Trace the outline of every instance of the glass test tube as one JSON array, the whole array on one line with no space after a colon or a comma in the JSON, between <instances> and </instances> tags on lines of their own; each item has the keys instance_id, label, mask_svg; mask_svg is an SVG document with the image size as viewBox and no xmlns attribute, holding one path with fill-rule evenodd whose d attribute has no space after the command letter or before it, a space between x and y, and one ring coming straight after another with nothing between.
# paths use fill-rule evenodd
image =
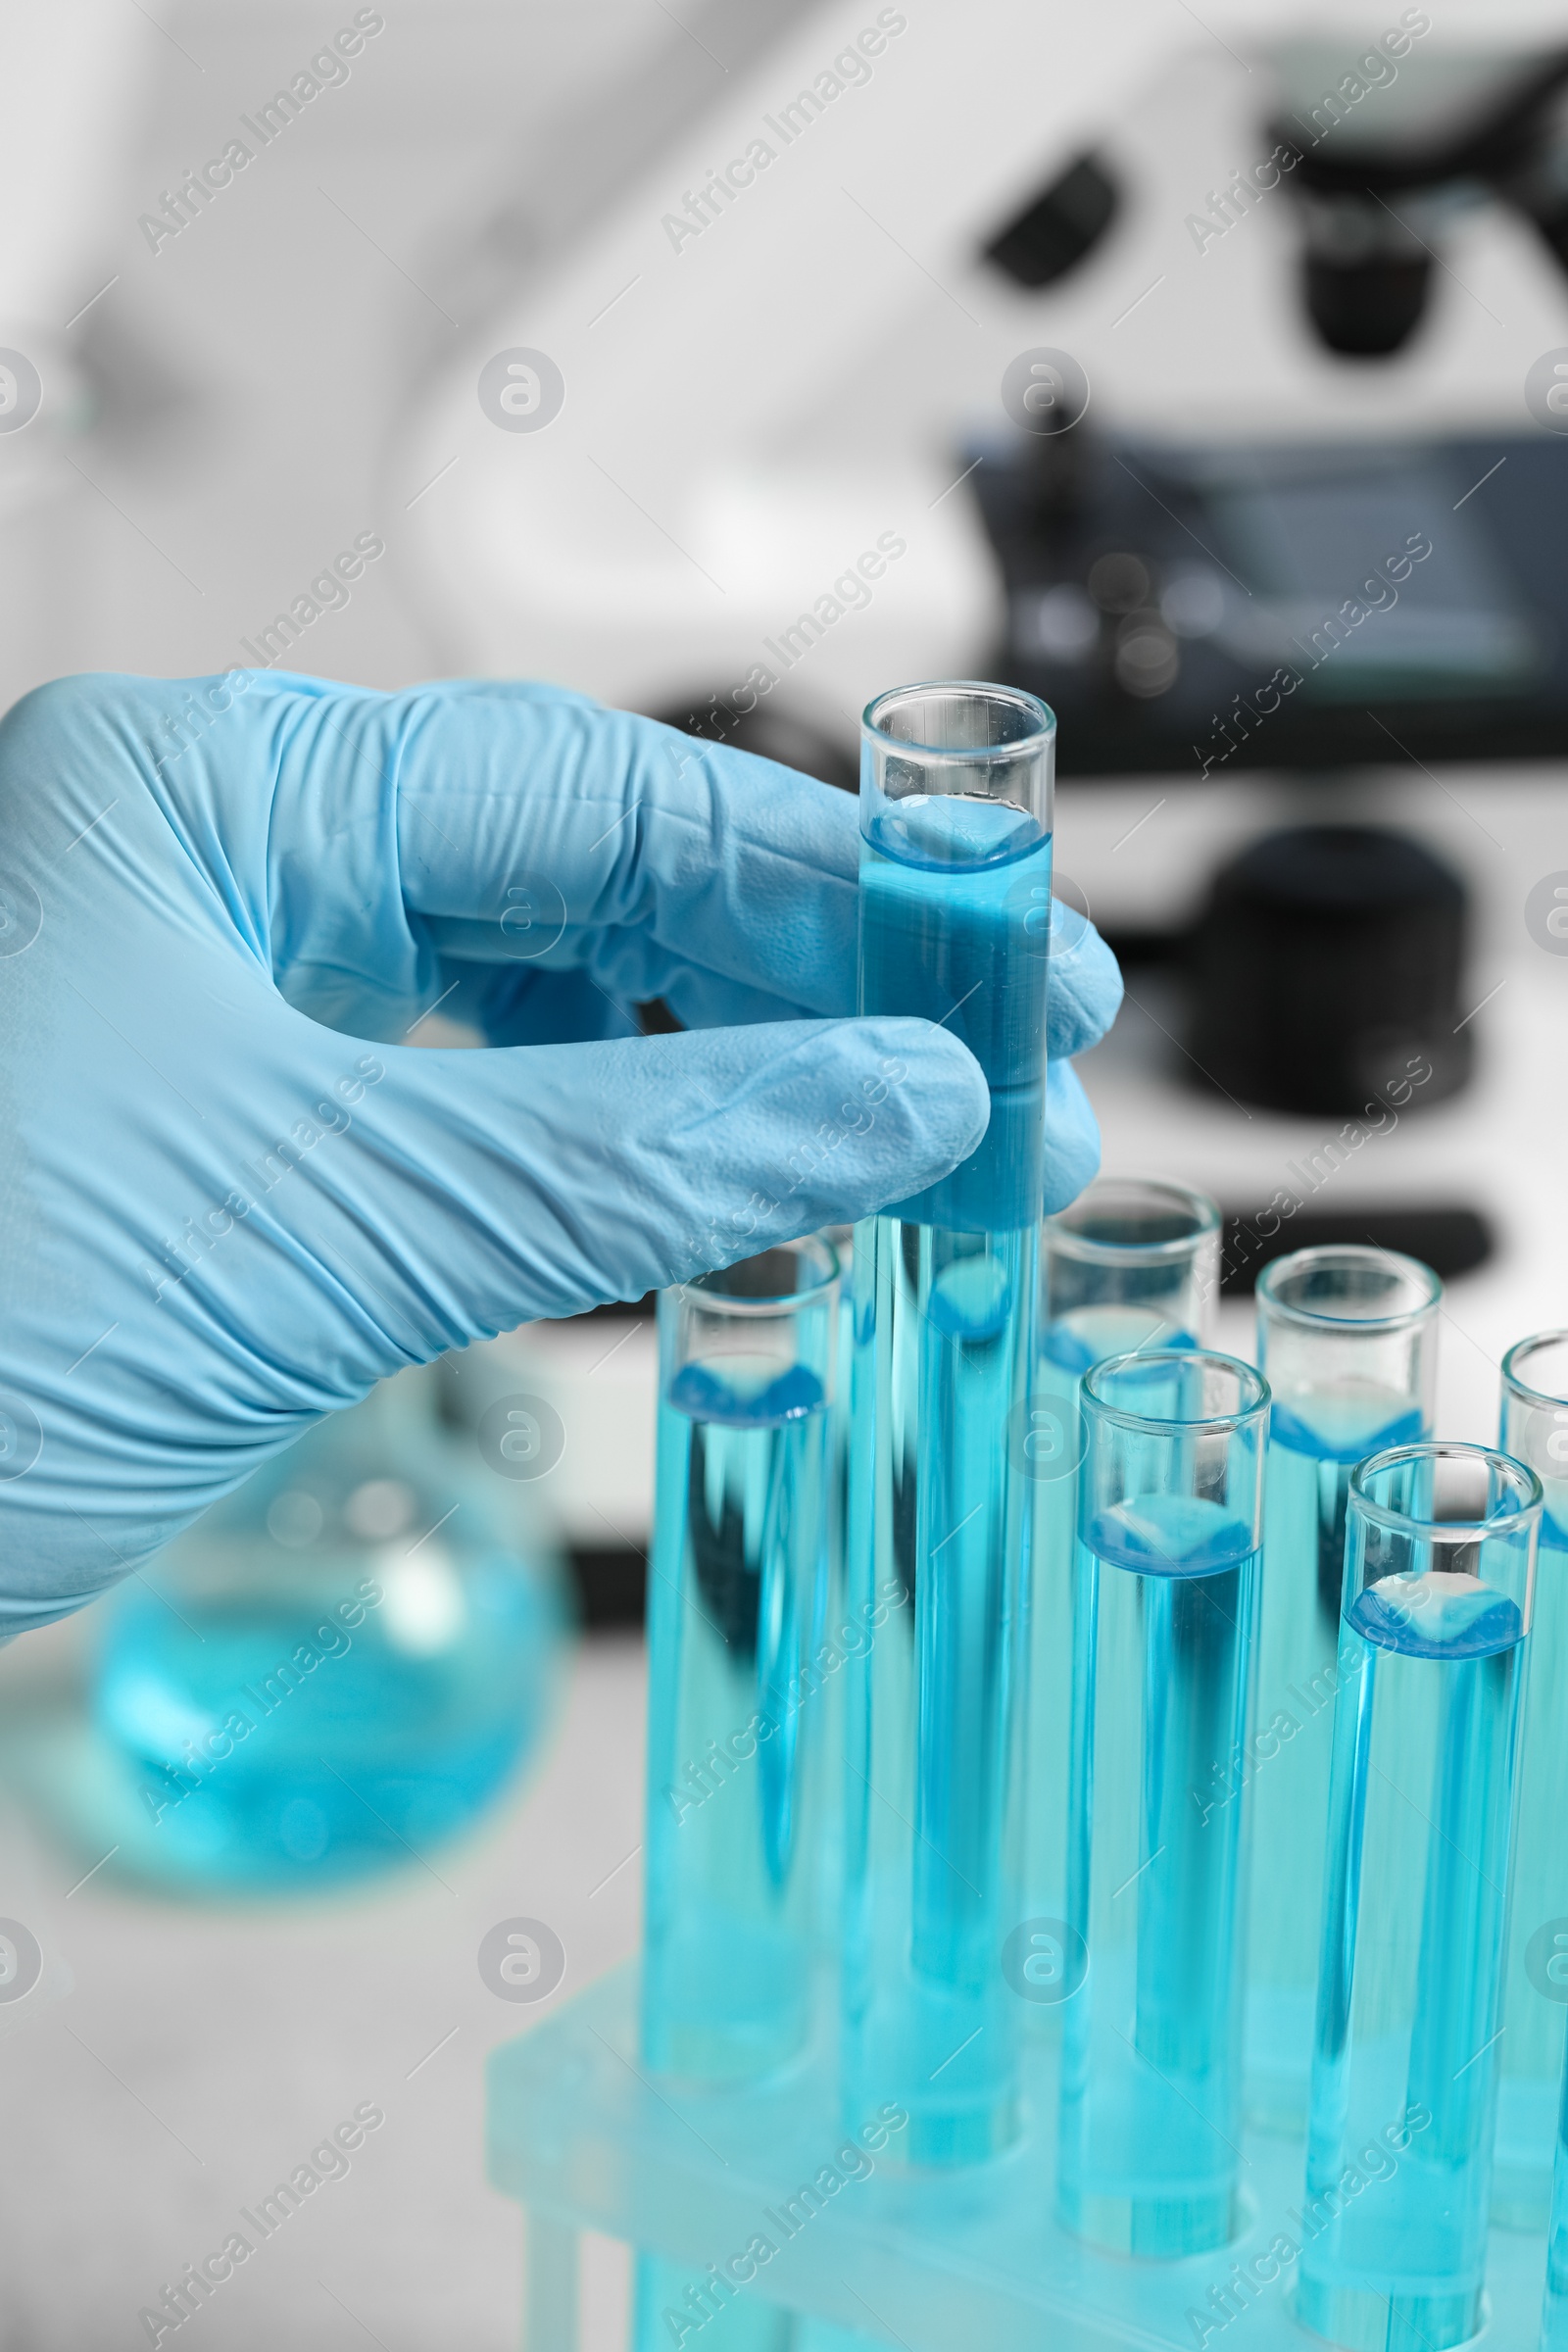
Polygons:
<instances>
[{"instance_id":1,"label":"glass test tube","mask_svg":"<svg viewBox=\"0 0 1568 2352\"><path fill-rule=\"evenodd\" d=\"M1203 1346L1211 1329L1219 1283L1220 1211L1205 1196L1169 1183L1114 1177L1093 1181L1068 1208L1043 1221L1041 1246L1040 1329L1024 1456L1032 1491L1029 1604L1029 1701L1024 1733L1025 1840L1024 1928L1013 1963L1013 1984L1028 2004L1025 2016L1039 2030L1053 2030L1080 1976L1065 1928L1072 1636L1078 1473L1084 1447L1078 1393L1082 1374L1109 1356L1138 1349L1187 1349Z\"/></svg>"},{"instance_id":2,"label":"glass test tube","mask_svg":"<svg viewBox=\"0 0 1568 2352\"><path fill-rule=\"evenodd\" d=\"M1547 2224L1568 2006L1568 1720L1562 1697L1568 1683L1568 1331L1552 1331L1520 1341L1503 1359L1499 1447L1541 1477L1544 1494L1530 1652L1530 1691L1525 1714L1507 1951L1492 2208L1493 2220L1510 2228L1543 2229Z\"/></svg>"},{"instance_id":3,"label":"glass test tube","mask_svg":"<svg viewBox=\"0 0 1568 2352\"><path fill-rule=\"evenodd\" d=\"M1241 2088L1242 1807L1208 1805L1202 1787L1217 1737L1228 1746L1245 1737L1251 1678L1268 1387L1256 1371L1225 1355L1190 1350L1123 1354L1089 1370L1081 1387L1087 1448L1081 1474L1075 1626L1068 1918L1088 1956L1083 1989L1064 2009L1058 2204L1063 2224L1098 2244L1123 2254L1172 2258L1220 2248L1237 2230Z\"/></svg>"},{"instance_id":4,"label":"glass test tube","mask_svg":"<svg viewBox=\"0 0 1568 2352\"><path fill-rule=\"evenodd\" d=\"M1307 2328L1353 2352L1443 2352L1478 2332L1482 2319L1507 1886L1517 1754L1542 1493L1533 1471L1477 1446L1423 1444L1380 1452L1353 1472L1348 1506L1342 1629L1348 1652L1336 1702L1324 1913L1296 2312Z\"/></svg>"},{"instance_id":5,"label":"glass test tube","mask_svg":"<svg viewBox=\"0 0 1568 2352\"><path fill-rule=\"evenodd\" d=\"M1553 2188L1548 2228L1546 2275L1540 2352L1568 2352L1568 2072L1564 2072L1554 2158Z\"/></svg>"},{"instance_id":6,"label":"glass test tube","mask_svg":"<svg viewBox=\"0 0 1568 2352\"><path fill-rule=\"evenodd\" d=\"M808 1237L661 1295L657 1504L649 1588L650 1696L642 2052L654 2069L692 2081L736 2081L767 2072L798 2053L809 2034L821 1721L820 1676L811 1663L826 1574L826 1471L838 1312L838 1264L830 1246Z\"/></svg>"},{"instance_id":7,"label":"glass test tube","mask_svg":"<svg viewBox=\"0 0 1568 2352\"><path fill-rule=\"evenodd\" d=\"M850 1618L875 1630L868 1655L849 1670L846 1729L844 2093L850 2123L896 2099L910 2115L904 2154L911 2163L961 2164L991 2155L1017 2132L1018 2007L1001 1972L1003 1936L1019 1921L1020 1635L1028 1482L1021 1472L1033 1345L1043 1170L1054 718L1041 703L1007 689L956 682L896 690L868 707L862 741L859 998L862 1012L921 1015L945 1025L974 1051L991 1089L990 1126L978 1150L947 1179L858 1228L855 1249L855 1358L848 1569Z\"/></svg>"},{"instance_id":8,"label":"glass test tube","mask_svg":"<svg viewBox=\"0 0 1568 2352\"><path fill-rule=\"evenodd\" d=\"M1228 1802L1248 1784L1251 1808L1246 2096L1250 2119L1270 2130L1299 2133L1306 2119L1323 1893L1323 1864L1336 1690L1342 1674L1340 1623L1348 1498L1352 1468L1375 1451L1424 1439L1431 1431L1441 1283L1425 1264L1371 1246L1306 1249L1267 1264L1256 1284L1256 1353L1273 1396L1267 1469L1255 1727L1249 1751L1215 1757L1211 1795Z\"/></svg>"},{"instance_id":9,"label":"glass test tube","mask_svg":"<svg viewBox=\"0 0 1568 2352\"><path fill-rule=\"evenodd\" d=\"M815 1930L820 1951L836 1966L842 1933L843 1868L843 1806L845 1677L839 1666L866 1644L870 1635L858 1633L847 1615L846 1554L851 1436L851 1366L853 1359L853 1226L827 1228L823 1237L835 1250L840 1263L840 1298L836 1346L838 1374L830 1409L826 1472L827 1513L826 1573L822 1590L821 1631L811 1648L831 1663L822 1690L821 1783L825 1795L821 1809L816 1872Z\"/></svg>"}]
</instances>

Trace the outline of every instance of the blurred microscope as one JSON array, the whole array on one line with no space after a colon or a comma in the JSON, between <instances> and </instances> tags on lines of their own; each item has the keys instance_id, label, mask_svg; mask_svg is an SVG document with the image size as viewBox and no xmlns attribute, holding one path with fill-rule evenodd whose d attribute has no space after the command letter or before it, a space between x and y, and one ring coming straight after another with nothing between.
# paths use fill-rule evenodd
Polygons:
<instances>
[{"instance_id":1,"label":"blurred microscope","mask_svg":"<svg viewBox=\"0 0 1568 2352\"><path fill-rule=\"evenodd\" d=\"M1221 1198L1236 1340L1253 1273L1273 1250L1344 1238L1415 1250L1453 1282L1440 1413L1444 1435L1486 1435L1501 1346L1568 1301L1568 1253L1552 1200L1568 1123L1552 1083L1568 1003L1568 595L1556 557L1568 514L1568 59L1546 11L1329 10L1297 41L1277 5L1235 8L1202 36L1152 0L1108 29L1041 23L1000 0L957 28L834 8L808 12L547 276L521 290L433 392L403 455L412 480L461 463L421 508L421 583L464 666L546 675L850 784L858 709L889 681L922 675L996 675L1044 695L1059 716L1058 888L1111 936L1129 977L1127 1009L1086 1068L1112 1170L1158 1164ZM556 368L562 394L498 429L483 367ZM605 1539L564 1488L571 1542ZM550 1333L519 1339L547 1382ZM584 1349L562 1335L564 1380Z\"/></svg>"}]
</instances>

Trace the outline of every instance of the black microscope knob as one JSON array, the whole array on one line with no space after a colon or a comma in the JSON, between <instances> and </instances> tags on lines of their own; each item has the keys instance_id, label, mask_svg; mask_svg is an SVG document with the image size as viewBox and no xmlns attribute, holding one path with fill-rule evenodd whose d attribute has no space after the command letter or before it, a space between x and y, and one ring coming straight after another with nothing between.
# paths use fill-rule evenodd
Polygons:
<instances>
[{"instance_id":1,"label":"black microscope knob","mask_svg":"<svg viewBox=\"0 0 1568 2352\"><path fill-rule=\"evenodd\" d=\"M1457 876L1413 838L1373 827L1327 825L1292 828L1256 840L1218 871L1192 942L1194 989L1188 1046L1209 1083L1242 1102L1277 1110L1349 1117L1379 1097L1422 1107L1458 1090L1469 1075L1474 1041L1459 1004L1467 893Z\"/></svg>"}]
</instances>

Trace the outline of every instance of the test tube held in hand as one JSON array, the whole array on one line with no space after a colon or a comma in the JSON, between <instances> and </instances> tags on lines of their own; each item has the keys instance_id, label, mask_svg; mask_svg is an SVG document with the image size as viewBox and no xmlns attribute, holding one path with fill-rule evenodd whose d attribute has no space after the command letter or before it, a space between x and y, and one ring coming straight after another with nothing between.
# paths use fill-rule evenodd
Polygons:
<instances>
[{"instance_id":1,"label":"test tube held in hand","mask_svg":"<svg viewBox=\"0 0 1568 2352\"><path fill-rule=\"evenodd\" d=\"M1081 1474L1074 1635L1068 1919L1088 1971L1064 2013L1057 2206L1065 2226L1115 2253L1170 2259L1223 2247L1238 2228L1241 2113L1243 1807L1200 1802L1215 1753L1228 1753L1246 1733L1252 1665L1268 1389L1258 1372L1229 1356L1191 1350L1122 1354L1088 1370L1081 1389L1087 1447Z\"/></svg>"},{"instance_id":2,"label":"test tube held in hand","mask_svg":"<svg viewBox=\"0 0 1568 2352\"><path fill-rule=\"evenodd\" d=\"M899 689L869 706L862 734L859 1003L861 1012L920 1015L946 1026L974 1052L991 1093L990 1126L974 1154L946 1179L858 1228L855 1246L855 1348L847 1614L875 1628L869 1650L846 1669L844 2103L852 2120L892 2098L910 2116L903 2153L915 2164L958 2165L995 2154L1018 2130L1019 2001L1003 1975L1002 1944L1019 1916L1021 1647L1028 1485L1024 1472L1044 1167L1047 959L1050 946L1054 718L1041 703L1009 689L960 682Z\"/></svg>"},{"instance_id":3,"label":"test tube held in hand","mask_svg":"<svg viewBox=\"0 0 1568 2352\"><path fill-rule=\"evenodd\" d=\"M660 1398L656 1510L649 1582L650 1695L642 2047L648 2066L690 2081L735 2082L765 2074L798 2054L809 2034L820 1812L821 1677L814 1665L827 1573L828 1441L839 1311L837 1255L824 1241L808 1237L670 1290L660 1297Z\"/></svg>"},{"instance_id":4,"label":"test tube held in hand","mask_svg":"<svg viewBox=\"0 0 1568 2352\"><path fill-rule=\"evenodd\" d=\"M1226 1802L1248 1788L1251 1847L1248 1979L1246 2096L1250 2118L1269 2130L1298 2132L1304 2128L1309 2084L1335 1698L1342 1673L1340 1618L1348 1490L1353 1466L1373 1453L1430 1436L1442 1285L1420 1262L1372 1246L1315 1247L1276 1259L1262 1270L1256 1286L1256 1355L1273 1396L1266 1487L1255 1727L1249 1751L1224 1760L1210 1794Z\"/></svg>"},{"instance_id":5,"label":"test tube held in hand","mask_svg":"<svg viewBox=\"0 0 1568 2352\"><path fill-rule=\"evenodd\" d=\"M1296 2316L1318 2334L1354 2352L1447 2352L1482 2328L1507 1883L1542 1489L1532 1470L1477 1446L1421 1444L1379 1453L1354 1470L1348 1501L1343 1618L1346 1663L1336 1700L1324 1905Z\"/></svg>"},{"instance_id":6,"label":"test tube held in hand","mask_svg":"<svg viewBox=\"0 0 1568 2352\"><path fill-rule=\"evenodd\" d=\"M847 1614L846 1567L853 1346L853 1226L825 1228L823 1236L839 1256L840 1274L835 1387L829 1414L826 1479L826 1570L811 1655L824 1666L820 1769L824 1790L815 1873L815 1936L823 1957L836 1967L842 1929L843 1876L843 1805L845 1679L840 1666L869 1640L869 1629L853 1625Z\"/></svg>"}]
</instances>

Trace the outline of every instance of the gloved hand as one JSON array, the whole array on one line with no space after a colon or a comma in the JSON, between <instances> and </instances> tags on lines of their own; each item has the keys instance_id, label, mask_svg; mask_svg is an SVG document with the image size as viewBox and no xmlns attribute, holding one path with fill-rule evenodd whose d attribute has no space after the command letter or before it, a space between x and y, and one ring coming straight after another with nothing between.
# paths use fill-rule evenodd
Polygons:
<instances>
[{"instance_id":1,"label":"gloved hand","mask_svg":"<svg viewBox=\"0 0 1568 2352\"><path fill-rule=\"evenodd\" d=\"M381 1377L519 1323L627 1298L910 1195L966 1156L987 1123L987 1089L965 1048L924 1021L854 1018L858 832L854 801L790 771L544 687L457 683L387 695L273 672L207 680L70 679L26 696L0 727L0 1631L46 1622L118 1580L318 1415L357 1400ZM1120 997L1113 959L1077 921L1053 968L1051 1054L1066 1057L1103 1031ZM1095 1168L1099 1138L1078 1082L1060 1057L1050 1070L1052 1205L1069 1200ZM437 1004L508 1051L428 1050L400 1042ZM640 1039L625 1006L661 995L689 1028Z\"/></svg>"}]
</instances>

